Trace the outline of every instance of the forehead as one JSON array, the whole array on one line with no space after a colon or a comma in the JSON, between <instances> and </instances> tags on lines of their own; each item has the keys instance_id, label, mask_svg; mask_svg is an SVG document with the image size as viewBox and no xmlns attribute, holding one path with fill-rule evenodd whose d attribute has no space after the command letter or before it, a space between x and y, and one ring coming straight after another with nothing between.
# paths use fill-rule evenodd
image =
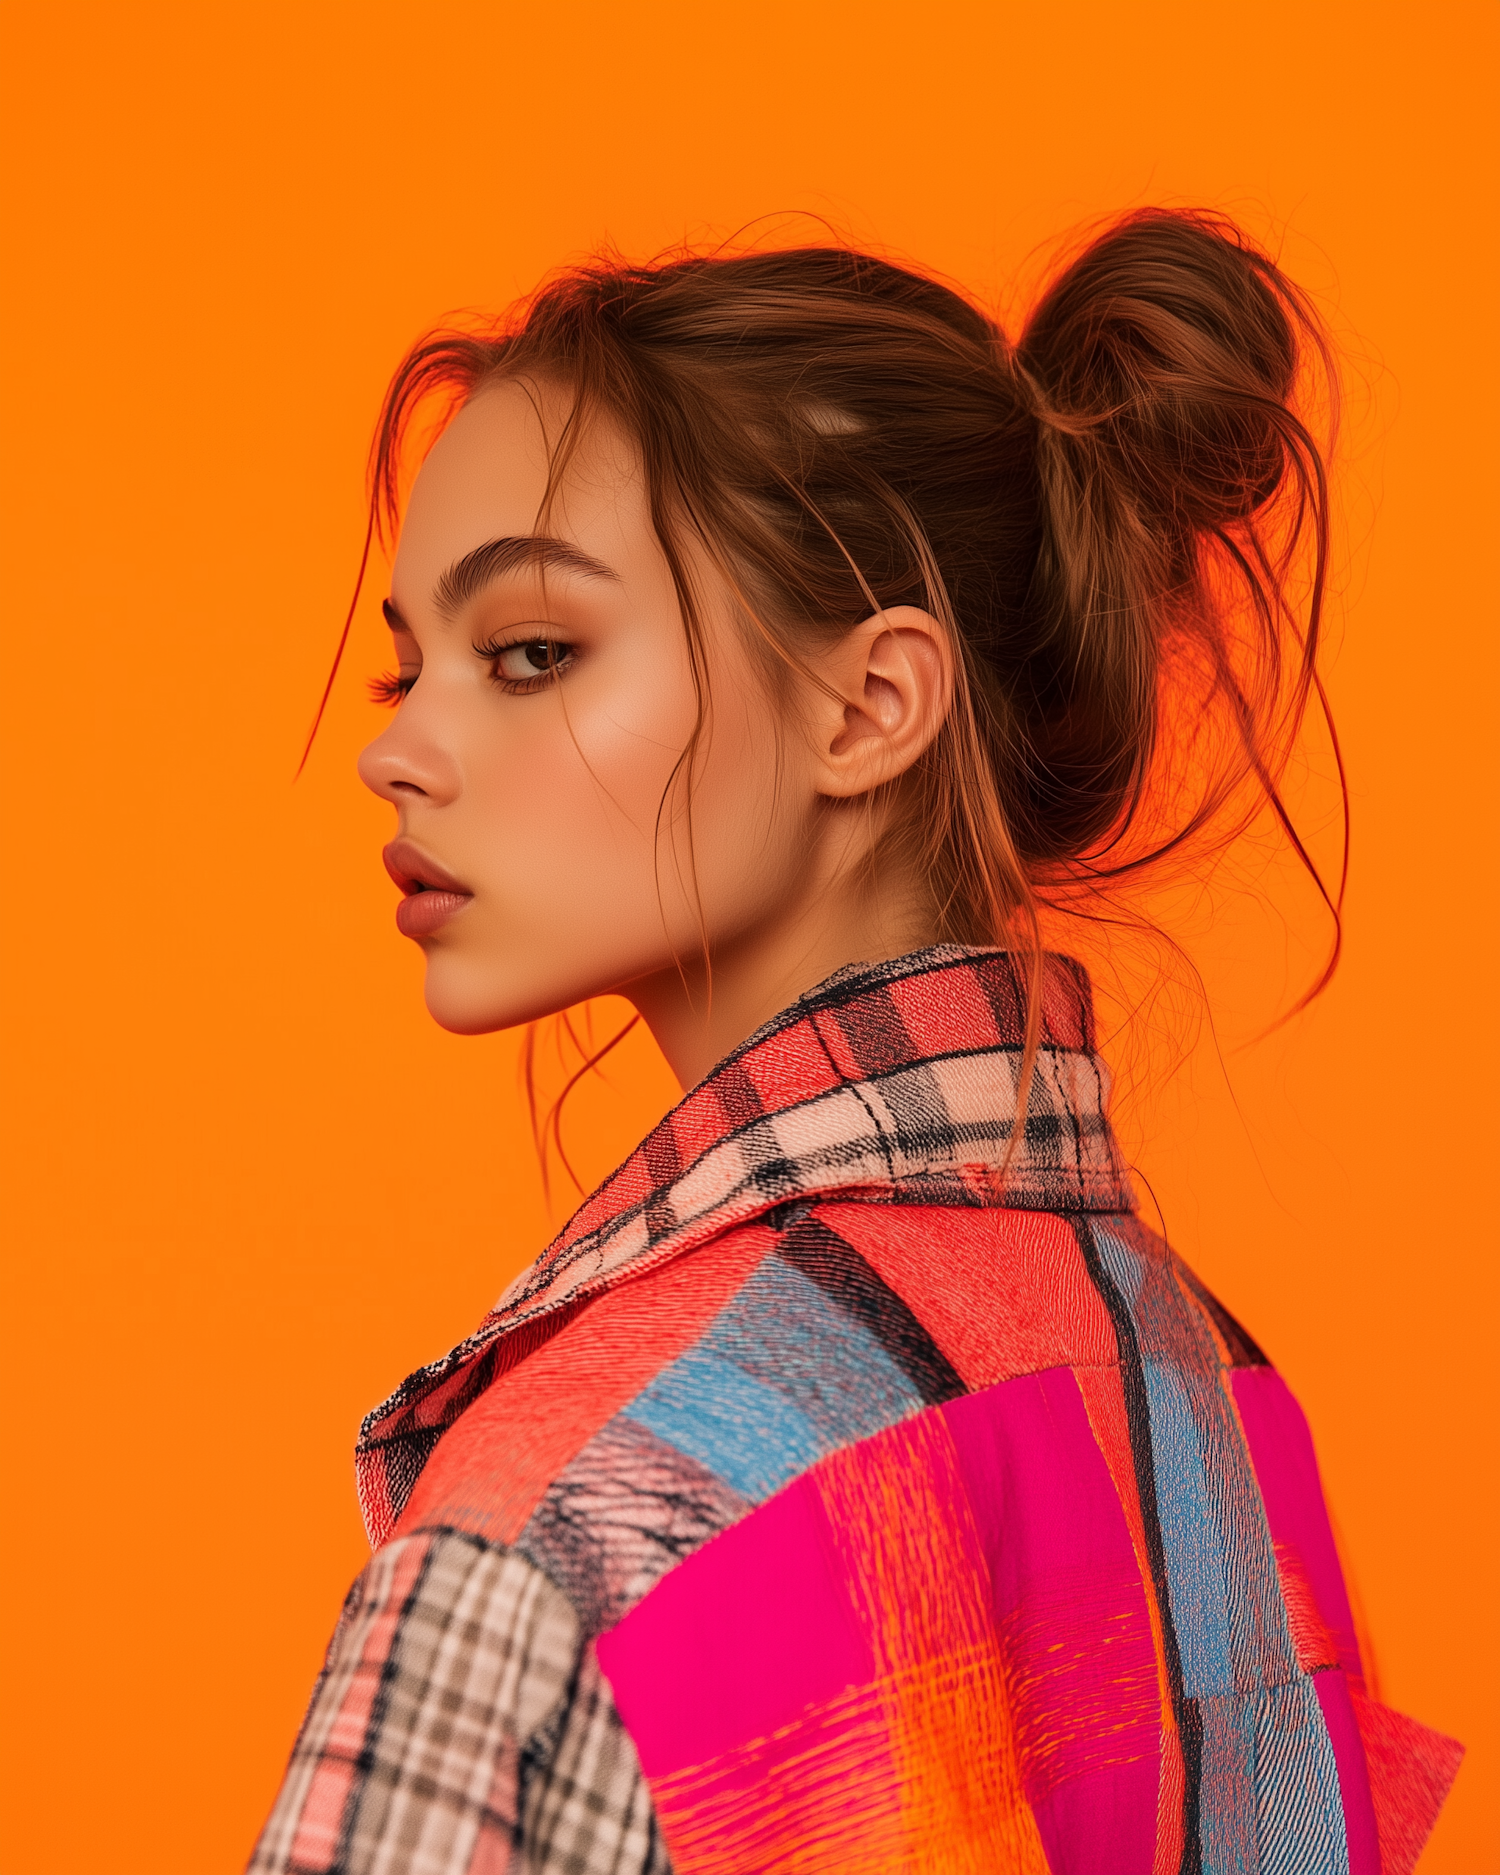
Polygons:
<instances>
[{"instance_id":1,"label":"forehead","mask_svg":"<svg viewBox=\"0 0 1500 1875\"><path fill-rule=\"evenodd\" d=\"M490 540L542 532L574 542L587 553L613 566L654 545L636 452L607 418L595 417L580 437L544 522L539 519L546 495L550 457L572 406L566 391L504 380L483 388L463 407L436 442L416 479L403 523L392 581L393 595L403 610L428 601L447 567Z\"/></svg>"}]
</instances>

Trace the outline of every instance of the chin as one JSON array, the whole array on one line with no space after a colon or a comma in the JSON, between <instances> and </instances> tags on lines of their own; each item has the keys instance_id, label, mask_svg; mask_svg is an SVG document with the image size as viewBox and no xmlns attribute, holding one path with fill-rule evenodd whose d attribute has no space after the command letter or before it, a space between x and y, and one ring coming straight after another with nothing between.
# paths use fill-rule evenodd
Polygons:
<instances>
[{"instance_id":1,"label":"chin","mask_svg":"<svg viewBox=\"0 0 1500 1875\"><path fill-rule=\"evenodd\" d=\"M466 994L451 985L433 981L436 973L429 969L425 990L425 1001L428 1012L437 1024L448 1032L459 1035L479 1035L497 1032L532 1018L514 1007L510 999L502 996Z\"/></svg>"},{"instance_id":2,"label":"chin","mask_svg":"<svg viewBox=\"0 0 1500 1875\"><path fill-rule=\"evenodd\" d=\"M561 983L518 972L466 967L450 956L429 954L424 990L427 1011L442 1029L457 1035L487 1035L557 1013L597 992L592 984Z\"/></svg>"},{"instance_id":3,"label":"chin","mask_svg":"<svg viewBox=\"0 0 1500 1875\"><path fill-rule=\"evenodd\" d=\"M429 997L427 1004L429 1013L440 1027L452 1034L470 1036L494 1033L516 1025L521 1018L512 1018L508 1014L467 1010L451 1010L434 1004Z\"/></svg>"}]
</instances>

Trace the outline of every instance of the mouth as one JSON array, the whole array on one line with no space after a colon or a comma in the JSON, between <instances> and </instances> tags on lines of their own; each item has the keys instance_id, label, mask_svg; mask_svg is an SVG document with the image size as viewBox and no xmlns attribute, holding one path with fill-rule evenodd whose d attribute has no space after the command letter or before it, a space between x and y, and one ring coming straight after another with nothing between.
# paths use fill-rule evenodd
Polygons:
<instances>
[{"instance_id":1,"label":"mouth","mask_svg":"<svg viewBox=\"0 0 1500 1875\"><path fill-rule=\"evenodd\" d=\"M401 837L385 846L382 856L387 872L404 894L395 914L399 931L410 938L430 936L472 901L473 892L407 838Z\"/></svg>"}]
</instances>

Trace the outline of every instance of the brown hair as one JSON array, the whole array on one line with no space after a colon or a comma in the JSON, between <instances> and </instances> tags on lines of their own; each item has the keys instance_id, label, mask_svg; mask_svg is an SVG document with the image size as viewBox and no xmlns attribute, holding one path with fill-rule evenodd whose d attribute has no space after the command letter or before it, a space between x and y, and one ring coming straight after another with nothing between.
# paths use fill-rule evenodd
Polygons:
<instances>
[{"instance_id":1,"label":"brown hair","mask_svg":"<svg viewBox=\"0 0 1500 1875\"><path fill-rule=\"evenodd\" d=\"M1328 498L1323 458L1298 404L1305 366L1332 392L1330 351L1308 299L1232 223L1209 213L1145 209L1108 224L1055 273L1017 340L947 284L837 244L767 252L677 254L640 267L608 258L563 272L491 330L434 332L411 349L388 390L372 454L372 535L393 531L403 442L416 409L436 391L458 403L497 376L561 383L572 391L571 412L553 455L553 487L591 414L606 412L640 447L653 522L672 569L704 710L702 610L689 573L688 539L724 577L773 660L796 666L810 634L845 630L883 606L916 604L945 624L959 653L959 679L949 722L903 786L909 808L894 823L932 882L934 935L966 943L1012 942L1034 958L1043 907L1077 904L1185 842L1238 800L1236 827L1268 800L1316 879L1276 790L1285 760L1315 690L1328 552Z\"/></svg>"}]
</instances>

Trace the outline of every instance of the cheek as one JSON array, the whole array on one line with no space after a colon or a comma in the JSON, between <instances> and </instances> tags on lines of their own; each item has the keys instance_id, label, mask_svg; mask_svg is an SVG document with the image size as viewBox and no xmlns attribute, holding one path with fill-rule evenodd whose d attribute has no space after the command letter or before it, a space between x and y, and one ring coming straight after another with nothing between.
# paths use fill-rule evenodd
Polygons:
<instances>
[{"instance_id":1,"label":"cheek","mask_svg":"<svg viewBox=\"0 0 1500 1875\"><path fill-rule=\"evenodd\" d=\"M567 694L511 701L472 743L464 790L484 855L494 861L496 887L512 905L524 896L543 917L549 900L565 913L580 896L618 895L639 874L650 880L652 847L660 804L693 720L692 702L668 695L642 699L595 693L578 684Z\"/></svg>"},{"instance_id":2,"label":"cheek","mask_svg":"<svg viewBox=\"0 0 1500 1875\"><path fill-rule=\"evenodd\" d=\"M685 789L673 792L678 809L671 824L680 877L692 881L711 933L722 938L760 919L794 896L808 864L813 839L812 812L815 801L804 755L792 729L780 724L756 677L716 686L713 714L694 769L690 820L684 810ZM693 942L698 940L697 909L693 910Z\"/></svg>"},{"instance_id":3,"label":"cheek","mask_svg":"<svg viewBox=\"0 0 1500 1875\"><path fill-rule=\"evenodd\" d=\"M787 821L794 816L796 791L778 765L774 717L756 689L721 679L693 776L690 855L685 783L673 775L696 718L696 701L684 674L682 684L643 694L599 693L576 684L567 699L541 695L525 713L513 706L505 733L477 749L466 790L482 825L482 845L499 899L531 928L592 926L600 941L634 944L650 931L660 941L664 909L675 940L697 942L698 916L689 882L695 879L711 924L742 919L778 889L797 840Z\"/></svg>"}]
</instances>

